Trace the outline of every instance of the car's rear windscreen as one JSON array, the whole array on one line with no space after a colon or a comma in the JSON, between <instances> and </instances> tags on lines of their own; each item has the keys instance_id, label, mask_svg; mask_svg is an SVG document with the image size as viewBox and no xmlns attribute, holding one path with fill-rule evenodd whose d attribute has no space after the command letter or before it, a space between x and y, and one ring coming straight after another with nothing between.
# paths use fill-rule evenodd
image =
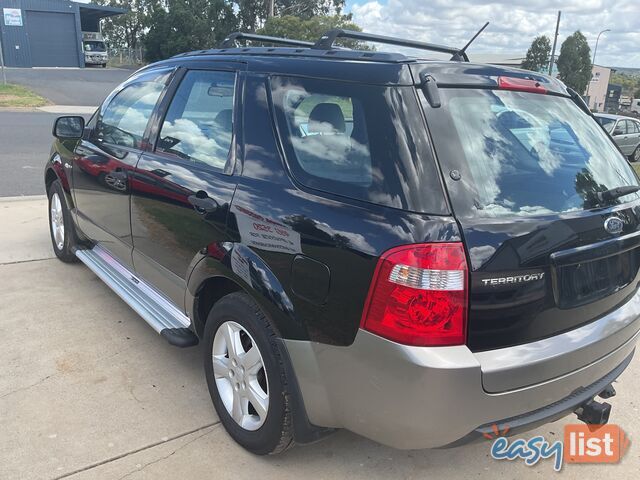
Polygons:
<instances>
[{"instance_id":1,"label":"car's rear windscreen","mask_svg":"<svg viewBox=\"0 0 640 480\"><path fill-rule=\"evenodd\" d=\"M440 89L442 107L432 109L423 98L423 104L439 161L448 185L454 211L458 217L486 217L548 215L591 209L598 206L597 193L620 186L639 184L637 178L626 160L596 122L577 107L571 99L559 96L500 90L474 89ZM608 203L624 202L639 198L636 192ZM455 182L449 173L456 169Z\"/></svg>"}]
</instances>

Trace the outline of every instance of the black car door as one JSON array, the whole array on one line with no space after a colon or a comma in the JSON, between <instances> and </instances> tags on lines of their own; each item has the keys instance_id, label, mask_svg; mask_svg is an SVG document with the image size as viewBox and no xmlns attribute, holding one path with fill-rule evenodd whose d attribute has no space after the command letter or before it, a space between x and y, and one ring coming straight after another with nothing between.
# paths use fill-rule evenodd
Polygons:
<instances>
[{"instance_id":1,"label":"black car door","mask_svg":"<svg viewBox=\"0 0 640 480\"><path fill-rule=\"evenodd\" d=\"M132 246L129 200L131 185L131 175L146 144L147 127L152 113L174 70L164 69L143 74L133 78L111 94L91 121L84 138L76 148L73 160L73 182L78 224L82 232L93 241L108 249L126 265L133 267L131 256Z\"/></svg>"},{"instance_id":2,"label":"black car door","mask_svg":"<svg viewBox=\"0 0 640 480\"><path fill-rule=\"evenodd\" d=\"M167 94L153 127L149 149L143 153L134 172L132 182L131 215L134 250L133 257L136 273L157 287L179 307L184 307L187 276L193 262L202 250L225 239L226 220L236 183L232 174L234 161L235 127L238 123L235 112L238 101L235 94L237 81L236 68L232 64L227 68L216 66L217 70L199 69L181 69L172 90Z\"/></svg>"}]
</instances>

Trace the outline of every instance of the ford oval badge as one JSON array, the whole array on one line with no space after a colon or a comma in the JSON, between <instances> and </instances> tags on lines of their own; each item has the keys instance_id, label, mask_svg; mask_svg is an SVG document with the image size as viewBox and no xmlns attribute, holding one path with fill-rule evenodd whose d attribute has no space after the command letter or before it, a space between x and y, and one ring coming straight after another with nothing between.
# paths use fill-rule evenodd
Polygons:
<instances>
[{"instance_id":1,"label":"ford oval badge","mask_svg":"<svg viewBox=\"0 0 640 480\"><path fill-rule=\"evenodd\" d=\"M622 220L617 217L613 216L606 219L604 223L604 227L606 231L612 234L618 234L622 232L624 224Z\"/></svg>"}]
</instances>

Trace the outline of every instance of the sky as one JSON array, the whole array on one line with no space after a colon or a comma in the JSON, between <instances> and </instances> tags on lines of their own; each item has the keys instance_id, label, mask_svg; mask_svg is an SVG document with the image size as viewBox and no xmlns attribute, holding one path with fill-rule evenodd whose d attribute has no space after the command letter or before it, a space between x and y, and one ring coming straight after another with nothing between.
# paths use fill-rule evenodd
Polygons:
<instances>
[{"instance_id":1,"label":"sky","mask_svg":"<svg viewBox=\"0 0 640 480\"><path fill-rule=\"evenodd\" d=\"M470 53L512 54L523 57L535 36L545 34L553 41L558 9L562 11L557 53L563 40L575 31L580 30L585 35L593 53L597 35L602 30L611 28L611 32L603 33L598 44L596 63L605 66L640 68L640 0L347 0L346 11L353 13L353 20L366 32L395 36L454 46L463 46L487 20L492 23L469 49Z\"/></svg>"}]
</instances>

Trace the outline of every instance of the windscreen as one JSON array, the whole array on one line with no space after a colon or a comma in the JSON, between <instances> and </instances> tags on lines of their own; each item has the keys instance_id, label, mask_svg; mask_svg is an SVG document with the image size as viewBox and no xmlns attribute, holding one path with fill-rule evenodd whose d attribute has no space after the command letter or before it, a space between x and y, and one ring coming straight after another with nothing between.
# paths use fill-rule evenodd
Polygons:
<instances>
[{"instance_id":1,"label":"windscreen","mask_svg":"<svg viewBox=\"0 0 640 480\"><path fill-rule=\"evenodd\" d=\"M592 118L585 114L568 98L556 96L500 90L462 89L441 89L442 107L434 109L422 98L435 146L451 195L452 204L458 216L469 217L489 217L535 215L548 215L586 210L600 206L597 193L616 187L639 184L636 175L612 142ZM626 202L638 198L637 193L609 201L609 204Z\"/></svg>"},{"instance_id":2,"label":"windscreen","mask_svg":"<svg viewBox=\"0 0 640 480\"><path fill-rule=\"evenodd\" d=\"M84 48L86 52L106 52L106 46L104 42L98 41L85 41L84 44Z\"/></svg>"}]
</instances>

